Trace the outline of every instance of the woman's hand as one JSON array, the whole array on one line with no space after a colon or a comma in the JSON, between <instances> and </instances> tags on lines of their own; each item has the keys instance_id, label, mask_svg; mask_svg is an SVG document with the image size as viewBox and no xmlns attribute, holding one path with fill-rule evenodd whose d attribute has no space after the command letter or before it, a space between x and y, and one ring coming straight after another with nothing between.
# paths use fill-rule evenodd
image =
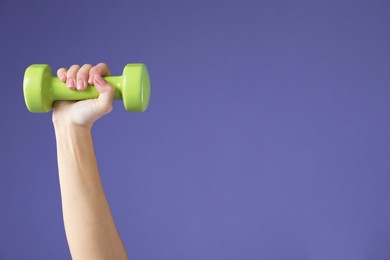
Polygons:
<instances>
[{"instance_id":1,"label":"woman's hand","mask_svg":"<svg viewBox=\"0 0 390 260\"><path fill-rule=\"evenodd\" d=\"M89 128L92 128L94 122L101 117L111 112L113 107L113 102L115 91L114 87L102 78L106 76L110 75L110 69L105 63L100 63L93 67L92 65L86 64L81 67L78 65L72 65L69 69L61 68L57 71L57 75L61 81L65 82L68 88L74 91L82 91L86 89L88 85L94 85L99 94L99 98L80 101L59 101L55 102L53 112L52 119L55 126L77 126Z\"/></svg>"}]
</instances>

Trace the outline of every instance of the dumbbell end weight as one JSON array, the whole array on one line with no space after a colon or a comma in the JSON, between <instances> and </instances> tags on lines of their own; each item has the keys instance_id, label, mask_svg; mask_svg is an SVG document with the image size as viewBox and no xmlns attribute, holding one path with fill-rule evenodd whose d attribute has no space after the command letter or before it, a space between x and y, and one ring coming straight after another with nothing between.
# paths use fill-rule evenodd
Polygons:
<instances>
[{"instance_id":1,"label":"dumbbell end weight","mask_svg":"<svg viewBox=\"0 0 390 260\"><path fill-rule=\"evenodd\" d=\"M129 111L138 112L144 112L148 106L150 95L150 80L147 68L144 64L129 64L125 66L121 79L120 86L125 109Z\"/></svg>"},{"instance_id":2,"label":"dumbbell end weight","mask_svg":"<svg viewBox=\"0 0 390 260\"><path fill-rule=\"evenodd\" d=\"M23 89L25 101L27 107L30 112L38 113L41 112L41 113L50 111L54 100L51 98L50 91L50 87L52 78L52 74L50 66L45 64L35 64L28 67L25 72L23 83Z\"/></svg>"},{"instance_id":3,"label":"dumbbell end weight","mask_svg":"<svg viewBox=\"0 0 390 260\"><path fill-rule=\"evenodd\" d=\"M66 86L66 84L60 81L57 77L53 77L50 66L46 64L35 64L28 67L25 72L23 86L25 102L27 107L30 112L41 113L50 111L55 100L80 100L98 97L98 93L94 87L90 86L85 91L69 90ZM127 64L124 69L122 76L109 76L104 78L115 87L115 99L123 99L124 105L126 110L136 112L141 112L145 111L148 105L150 96L150 81L147 69L144 64Z\"/></svg>"}]
</instances>

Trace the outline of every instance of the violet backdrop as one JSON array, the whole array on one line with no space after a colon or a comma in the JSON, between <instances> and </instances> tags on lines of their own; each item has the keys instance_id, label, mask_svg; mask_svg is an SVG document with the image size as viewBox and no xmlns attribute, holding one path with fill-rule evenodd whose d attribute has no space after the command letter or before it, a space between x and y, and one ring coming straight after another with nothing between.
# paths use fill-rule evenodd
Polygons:
<instances>
[{"instance_id":1,"label":"violet backdrop","mask_svg":"<svg viewBox=\"0 0 390 260\"><path fill-rule=\"evenodd\" d=\"M207 260L298 259L303 260L390 259L390 253L390 16L390 2L377 0L270 0L264 1L200 0L86 1L0 0L0 69L2 73L0 112L0 259L70 259L62 221L54 135L50 114L33 114L28 112L23 101L22 85L24 70L33 63L49 63L54 70L76 64L107 62L115 75L119 75L126 63L143 62L148 66L152 85L150 106L146 113L128 113L117 100L114 111L94 126L95 147L105 188L118 228L131 259Z\"/></svg>"}]
</instances>

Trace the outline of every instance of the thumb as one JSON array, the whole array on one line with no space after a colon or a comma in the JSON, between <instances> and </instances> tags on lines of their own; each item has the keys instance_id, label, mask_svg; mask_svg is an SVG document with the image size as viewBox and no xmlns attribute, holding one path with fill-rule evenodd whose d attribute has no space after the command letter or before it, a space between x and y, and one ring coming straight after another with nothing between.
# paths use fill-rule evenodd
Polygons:
<instances>
[{"instance_id":1,"label":"thumb","mask_svg":"<svg viewBox=\"0 0 390 260\"><path fill-rule=\"evenodd\" d=\"M107 114L112 111L113 106L113 102L115 91L114 87L109 83L103 79L101 75L95 75L93 79L95 87L99 93L99 97L97 99L96 109L97 109L99 113L103 114Z\"/></svg>"}]
</instances>

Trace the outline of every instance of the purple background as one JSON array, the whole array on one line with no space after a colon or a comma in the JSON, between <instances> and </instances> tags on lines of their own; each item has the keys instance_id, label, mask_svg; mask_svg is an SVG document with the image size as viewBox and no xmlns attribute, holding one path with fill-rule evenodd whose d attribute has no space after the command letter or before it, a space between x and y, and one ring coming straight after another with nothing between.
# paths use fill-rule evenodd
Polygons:
<instances>
[{"instance_id":1,"label":"purple background","mask_svg":"<svg viewBox=\"0 0 390 260\"><path fill-rule=\"evenodd\" d=\"M50 114L30 114L23 101L22 84L24 70L32 63L48 63L55 69L73 64L107 62L115 75L120 75L125 63L144 62L148 66L152 82L152 96L148 112L139 114L126 112L120 101L116 101L114 111L95 125L94 132L95 144L102 177L117 225L131 259L248 259L343 259L390 259L390 102L390 1L359 1L289 1L285 0L251 1L165 1L153 0L131 1L24 1L0 0L0 68L2 72L0 112L0 259L70 259L62 219L54 137Z\"/></svg>"}]
</instances>

